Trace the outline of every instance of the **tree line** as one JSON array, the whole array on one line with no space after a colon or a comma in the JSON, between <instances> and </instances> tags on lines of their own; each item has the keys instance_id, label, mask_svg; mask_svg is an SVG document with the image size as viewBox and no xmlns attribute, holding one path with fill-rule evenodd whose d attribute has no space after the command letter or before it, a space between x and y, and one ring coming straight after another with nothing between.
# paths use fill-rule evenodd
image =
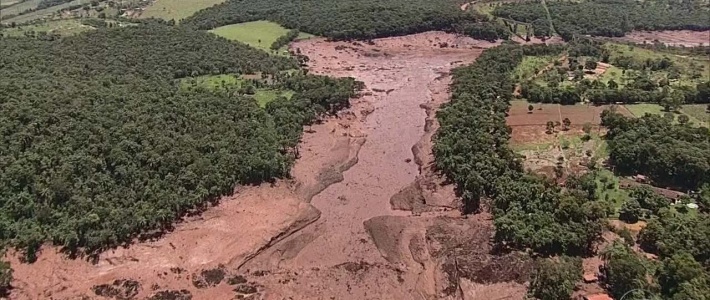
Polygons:
<instances>
[{"instance_id":1,"label":"tree line","mask_svg":"<svg viewBox=\"0 0 710 300\"><path fill-rule=\"evenodd\" d=\"M272 0L230 0L221 4L202 10L182 21L181 24L205 30L225 25L258 20L269 20L280 24L285 27L335 39L366 39L396 35L401 35L431 30L450 29L452 24L463 18L463 14L453 1L433 1L417 0L413 1L393 0L344 0L330 1L320 0L287 2Z\"/></svg>"},{"instance_id":2,"label":"tree line","mask_svg":"<svg viewBox=\"0 0 710 300\"><path fill-rule=\"evenodd\" d=\"M200 11L182 21L181 25L206 30L226 25L259 20L269 20L286 27L337 40L360 39L367 39L416 33L433 30L451 31L471 36L475 38L493 41L500 39L507 39L510 33L505 27L495 22L489 22L488 17L460 10L459 5L466 1L452 0L427 1L423 0L406 1L402 0L343 0L331 1L319 0L286 2L273 0L231 0Z\"/></svg>"},{"instance_id":3,"label":"tree line","mask_svg":"<svg viewBox=\"0 0 710 300\"><path fill-rule=\"evenodd\" d=\"M62 247L71 254L88 253L128 242L140 233L167 228L179 217L233 191L236 184L257 183L288 175L294 159L293 147L300 137L301 126L315 120L318 115L345 107L360 85L353 80L301 75L284 76L283 83L296 92L293 105L281 98L262 110L251 98L221 90L179 89L177 79L182 77L225 73L275 75L299 65L291 58L271 56L261 51L207 33L148 22L142 25L93 31L57 40L44 40L25 38L3 38L0 43L0 107L3 112L0 125L3 138L0 142L0 240L23 251L30 262L45 240Z\"/></svg>"},{"instance_id":4,"label":"tree line","mask_svg":"<svg viewBox=\"0 0 710 300\"><path fill-rule=\"evenodd\" d=\"M662 0L638 2L631 0L595 0L578 2L552 1L546 3L555 29L564 39L569 40L575 35L586 35L615 37L622 36L633 30L710 30L710 18L707 17L710 10L699 1L666 1ZM493 15L533 24L535 35L546 36L553 34L549 30L548 16L541 1L527 1L515 3L507 3L495 8Z\"/></svg>"}]
</instances>

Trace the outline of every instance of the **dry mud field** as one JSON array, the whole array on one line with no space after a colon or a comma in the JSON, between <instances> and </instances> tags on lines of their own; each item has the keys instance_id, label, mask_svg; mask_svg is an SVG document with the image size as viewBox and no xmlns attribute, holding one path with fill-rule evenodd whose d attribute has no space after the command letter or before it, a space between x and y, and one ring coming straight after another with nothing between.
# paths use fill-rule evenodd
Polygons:
<instances>
[{"instance_id":1,"label":"dry mud field","mask_svg":"<svg viewBox=\"0 0 710 300\"><path fill-rule=\"evenodd\" d=\"M365 83L366 88L358 99L351 99L352 107L316 125L306 127L292 179L251 187L240 187L233 196L221 200L219 205L176 226L175 230L158 239L104 252L93 263L82 259L70 260L51 247L44 247L36 263L29 265L12 261L16 273L12 299L400 299L522 299L530 262L515 254L492 256L489 241L493 230L489 215L483 214L462 218L457 209L459 204L450 185L446 185L432 170L431 138L438 126L434 114L439 106L448 100L449 71L456 66L474 61L484 49L496 45L439 32L431 32L407 36L375 40L371 43L330 42L318 39L298 42L292 45L310 58L309 72L334 76L351 76Z\"/></svg>"},{"instance_id":2,"label":"dry mud field","mask_svg":"<svg viewBox=\"0 0 710 300\"><path fill-rule=\"evenodd\" d=\"M654 43L656 41L669 46L682 46L687 47L706 46L710 46L710 30L702 31L679 30L677 31L635 31L627 34L623 37L613 39L638 43Z\"/></svg>"}]
</instances>

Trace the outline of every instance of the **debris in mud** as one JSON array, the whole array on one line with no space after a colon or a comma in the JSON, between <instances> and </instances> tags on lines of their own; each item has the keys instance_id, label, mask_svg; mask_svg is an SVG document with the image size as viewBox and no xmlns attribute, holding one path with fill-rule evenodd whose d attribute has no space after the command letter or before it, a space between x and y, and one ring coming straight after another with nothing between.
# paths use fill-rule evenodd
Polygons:
<instances>
[{"instance_id":1,"label":"debris in mud","mask_svg":"<svg viewBox=\"0 0 710 300\"><path fill-rule=\"evenodd\" d=\"M253 276L259 276L257 277L265 276L269 274L269 271L261 270L257 270L252 273Z\"/></svg>"},{"instance_id":2,"label":"debris in mud","mask_svg":"<svg viewBox=\"0 0 710 300\"><path fill-rule=\"evenodd\" d=\"M505 282L513 282L522 283L528 280L528 277L532 270L532 260L526 254L512 253L501 255L492 254L493 250L490 241L493 230L489 220L480 216L467 220L444 218L440 218L435 221L434 225L427 228L426 236L429 250L432 256L441 260L441 268L448 280L448 284L443 291L446 295L451 295L457 291L460 279L465 278L475 283L489 284Z\"/></svg>"},{"instance_id":3,"label":"debris in mud","mask_svg":"<svg viewBox=\"0 0 710 300\"><path fill-rule=\"evenodd\" d=\"M182 289L184 290L171 290L161 291L148 298L148 300L192 300L192 294L187 290Z\"/></svg>"},{"instance_id":4,"label":"debris in mud","mask_svg":"<svg viewBox=\"0 0 710 300\"><path fill-rule=\"evenodd\" d=\"M195 287L200 288L204 288L217 285L222 282L226 274L222 266L214 269L210 269L201 271L200 276L193 274L192 277L192 282Z\"/></svg>"},{"instance_id":5,"label":"debris in mud","mask_svg":"<svg viewBox=\"0 0 710 300\"><path fill-rule=\"evenodd\" d=\"M140 289L141 285L138 281L132 280L117 279L111 284L106 284L96 285L92 287L92 291L98 296L117 299L121 300L124 299L130 299L136 296Z\"/></svg>"},{"instance_id":6,"label":"debris in mud","mask_svg":"<svg viewBox=\"0 0 710 300\"><path fill-rule=\"evenodd\" d=\"M247 280L244 276L240 275L234 275L229 278L228 278L227 282L229 285L233 285L242 284L247 282Z\"/></svg>"},{"instance_id":7,"label":"debris in mud","mask_svg":"<svg viewBox=\"0 0 710 300\"><path fill-rule=\"evenodd\" d=\"M371 266L369 263L362 261L358 262L348 262L337 265L334 267L344 269L349 272L353 273L357 273L361 270L363 270L367 271Z\"/></svg>"},{"instance_id":8,"label":"debris in mud","mask_svg":"<svg viewBox=\"0 0 710 300\"><path fill-rule=\"evenodd\" d=\"M403 210L408 211L421 210L425 205L425 199L422 194L421 186L415 182L411 183L390 198L390 204L393 210ZM404 161L408 163L412 160L408 159Z\"/></svg>"},{"instance_id":9,"label":"debris in mud","mask_svg":"<svg viewBox=\"0 0 710 300\"><path fill-rule=\"evenodd\" d=\"M257 287L249 284L240 284L233 289L233 291L242 294L253 294L258 292L258 291Z\"/></svg>"},{"instance_id":10,"label":"debris in mud","mask_svg":"<svg viewBox=\"0 0 710 300\"><path fill-rule=\"evenodd\" d=\"M170 271L175 274L180 274L186 271L185 269L178 267L174 267L170 268Z\"/></svg>"}]
</instances>

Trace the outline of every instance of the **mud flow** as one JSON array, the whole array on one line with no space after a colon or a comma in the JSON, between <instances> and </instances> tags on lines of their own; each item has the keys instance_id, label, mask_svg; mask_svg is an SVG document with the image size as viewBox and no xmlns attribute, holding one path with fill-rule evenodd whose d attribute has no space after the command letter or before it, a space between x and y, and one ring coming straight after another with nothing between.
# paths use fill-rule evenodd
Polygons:
<instances>
[{"instance_id":1,"label":"mud flow","mask_svg":"<svg viewBox=\"0 0 710 300\"><path fill-rule=\"evenodd\" d=\"M331 42L319 39L296 42L290 46L309 57L308 68L311 73L340 77L350 76L365 83L366 88L348 109L315 125L306 127L292 179L259 186L238 188L237 192L203 214L179 224L174 231L159 239L105 252L93 263L81 259L71 260L49 247L45 247L36 263L28 265L13 261L16 280L12 298L23 299L278 299L521 299L525 292L524 282L530 262L516 255L492 256L489 243L493 228L489 216L484 214L463 219L458 211L459 204L452 187L434 172L431 140L438 126L435 117L436 110L447 101L451 68L473 62L484 49L495 45L437 31L414 35L363 42Z\"/></svg>"}]
</instances>

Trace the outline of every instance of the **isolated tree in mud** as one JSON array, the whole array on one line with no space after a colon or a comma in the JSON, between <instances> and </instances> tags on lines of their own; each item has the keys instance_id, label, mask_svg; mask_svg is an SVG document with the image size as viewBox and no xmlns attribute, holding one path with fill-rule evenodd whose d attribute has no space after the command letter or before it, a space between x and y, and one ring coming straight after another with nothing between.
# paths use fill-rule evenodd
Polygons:
<instances>
[{"instance_id":1,"label":"isolated tree in mud","mask_svg":"<svg viewBox=\"0 0 710 300\"><path fill-rule=\"evenodd\" d=\"M536 261L536 265L533 273L530 286L527 294L537 299L551 300L560 299L569 299L577 283L582 277L582 259L565 256L555 259L551 259L547 258Z\"/></svg>"},{"instance_id":2,"label":"isolated tree in mud","mask_svg":"<svg viewBox=\"0 0 710 300\"><path fill-rule=\"evenodd\" d=\"M588 122L583 125L583 131L585 135L583 136L583 140L587 141L587 140L591 139L591 133L592 127L591 123Z\"/></svg>"},{"instance_id":3,"label":"isolated tree in mud","mask_svg":"<svg viewBox=\"0 0 710 300\"><path fill-rule=\"evenodd\" d=\"M528 108L528 113L531 114L532 114L534 109L533 105L529 105Z\"/></svg>"},{"instance_id":4,"label":"isolated tree in mud","mask_svg":"<svg viewBox=\"0 0 710 300\"><path fill-rule=\"evenodd\" d=\"M552 134L554 132L555 124L553 121L548 121L546 124L546 133L548 134Z\"/></svg>"},{"instance_id":5,"label":"isolated tree in mud","mask_svg":"<svg viewBox=\"0 0 710 300\"><path fill-rule=\"evenodd\" d=\"M571 124L571 120L569 118L565 118L563 121L563 123L564 127L563 127L566 132L567 129L568 131Z\"/></svg>"}]
</instances>

